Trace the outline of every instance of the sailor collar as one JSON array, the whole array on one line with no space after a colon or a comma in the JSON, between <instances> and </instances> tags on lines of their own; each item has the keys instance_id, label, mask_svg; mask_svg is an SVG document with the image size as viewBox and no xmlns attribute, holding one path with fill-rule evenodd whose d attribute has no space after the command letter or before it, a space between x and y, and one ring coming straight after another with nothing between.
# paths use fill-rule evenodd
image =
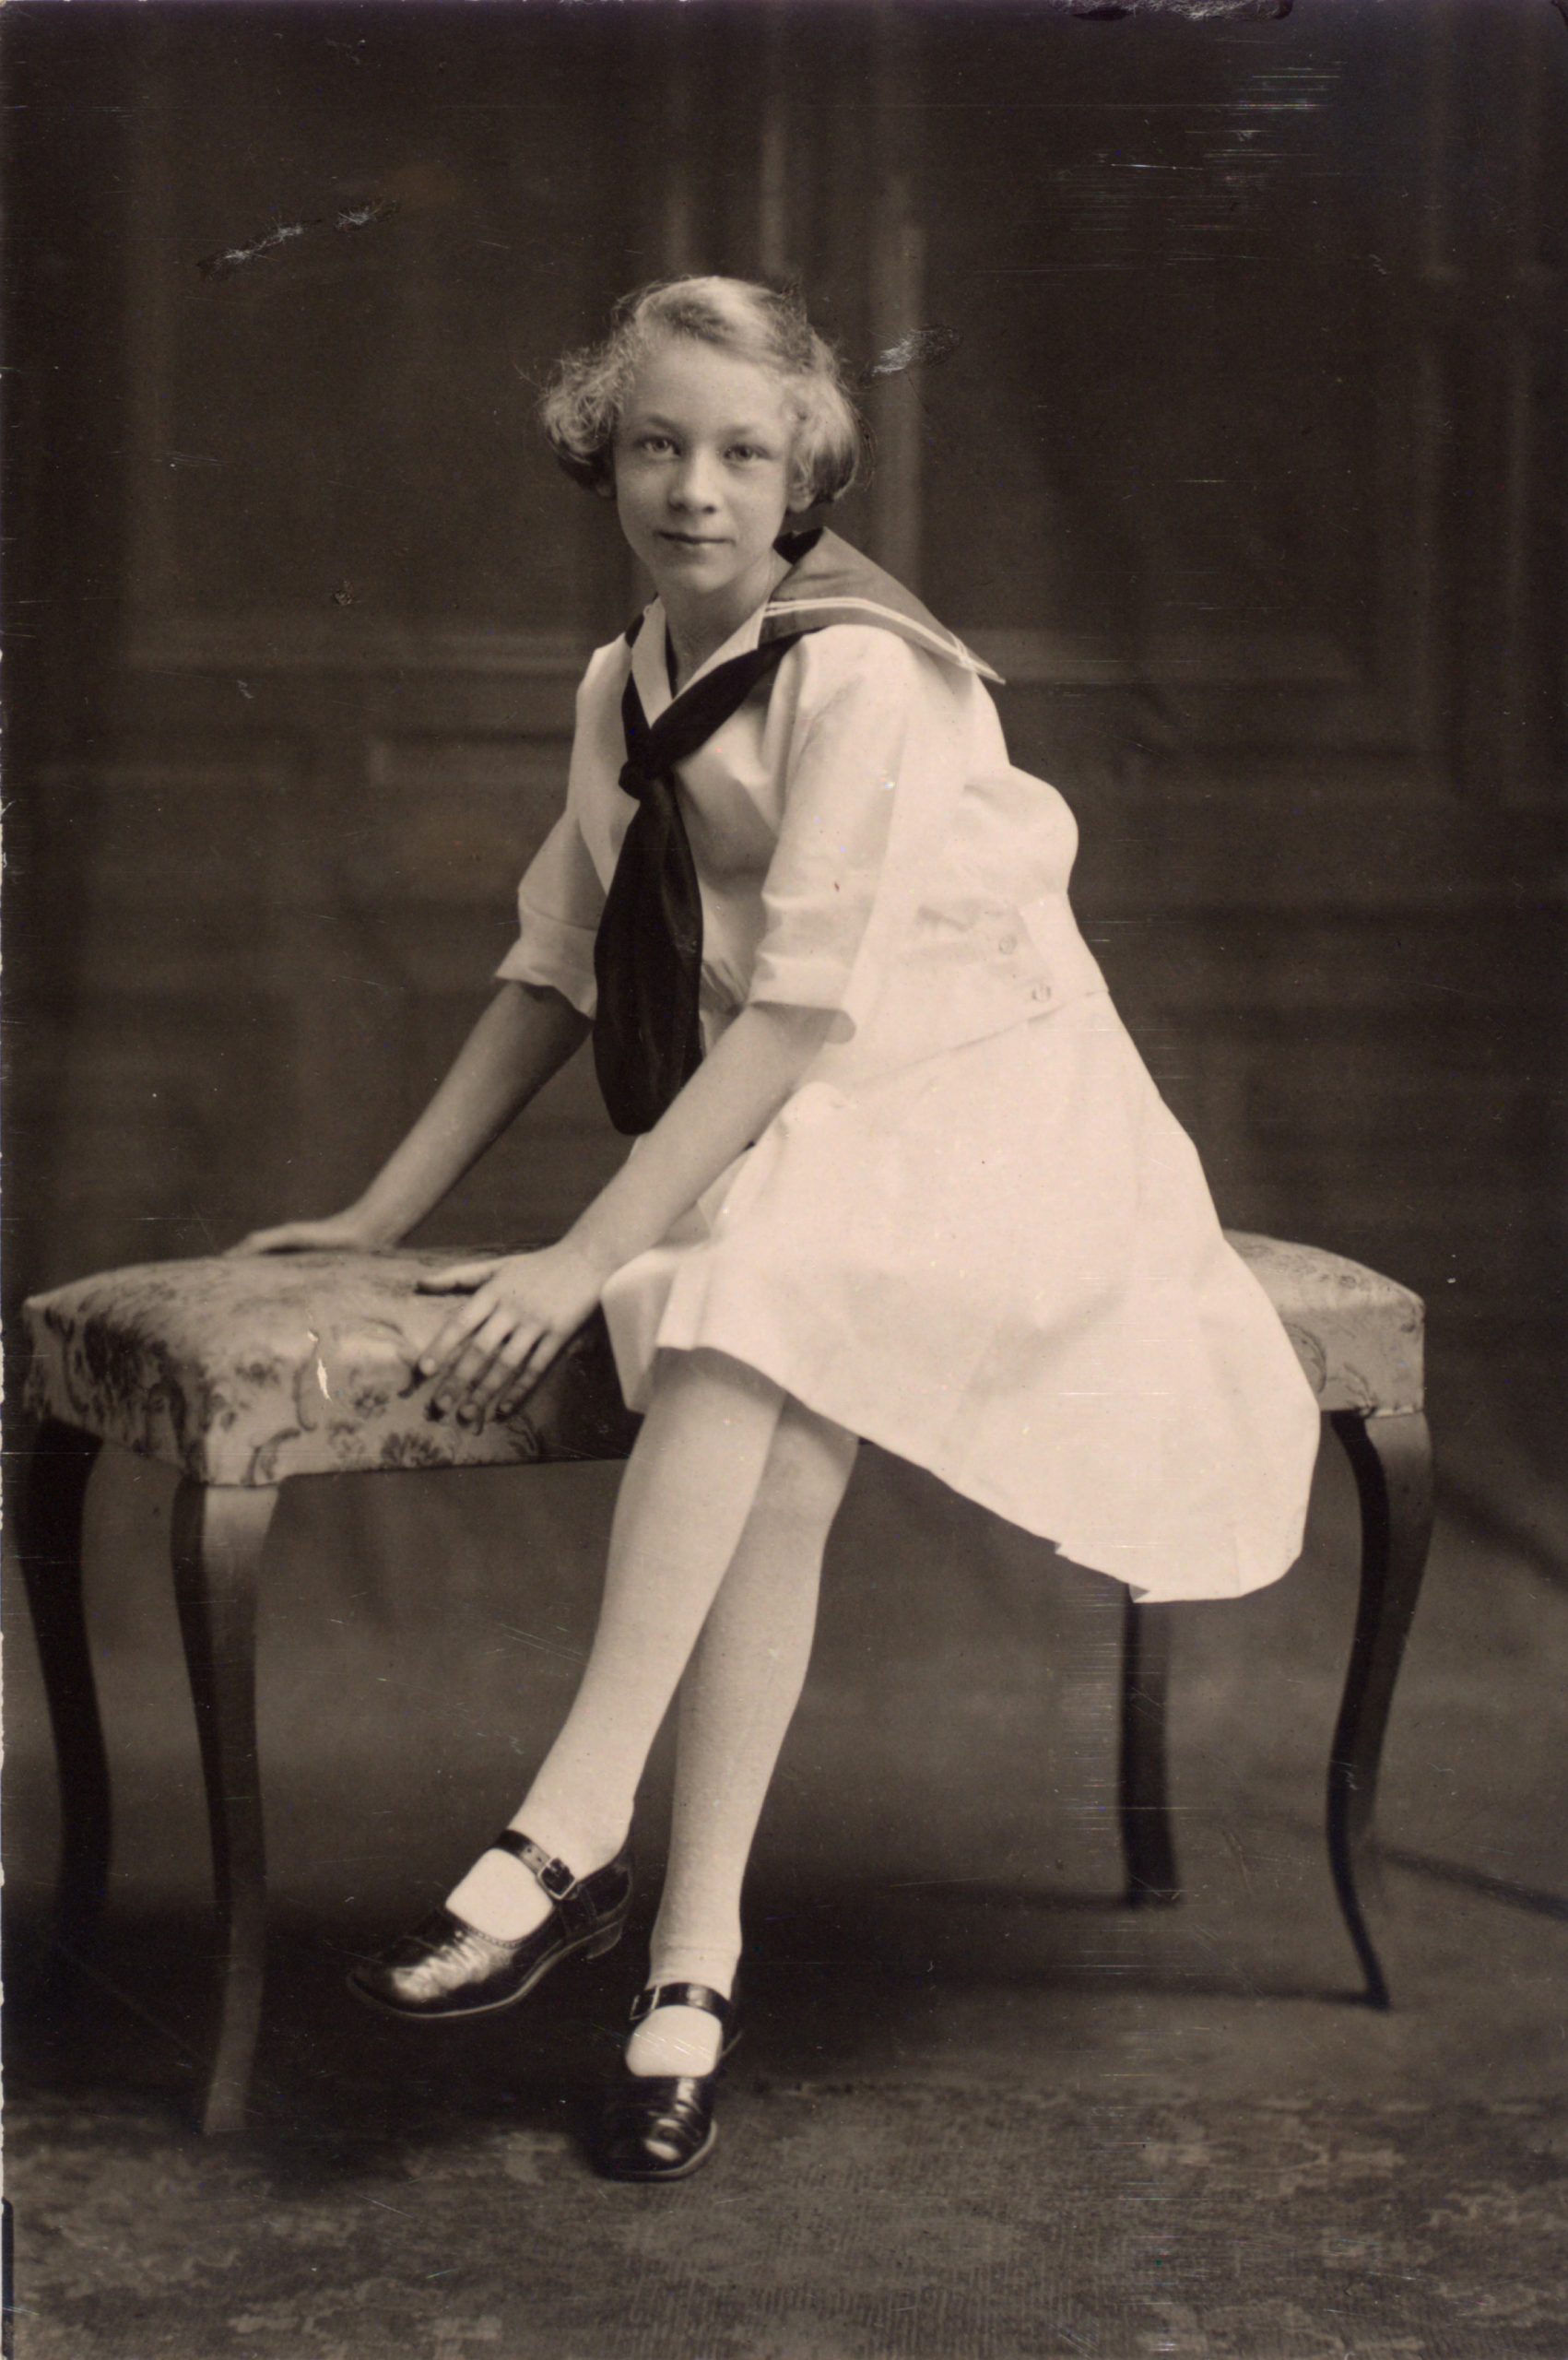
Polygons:
<instances>
[{"instance_id":1,"label":"sailor collar","mask_svg":"<svg viewBox=\"0 0 1568 2360\"><path fill-rule=\"evenodd\" d=\"M774 546L790 565L762 609L760 641L840 622L859 623L886 629L962 669L1000 684L1000 676L934 618L924 605L894 577L826 527L781 536Z\"/></svg>"},{"instance_id":2,"label":"sailor collar","mask_svg":"<svg viewBox=\"0 0 1568 2360\"><path fill-rule=\"evenodd\" d=\"M774 546L788 566L769 596L682 686L682 692L717 664L768 642L845 622L884 629L963 670L1000 685L1000 676L944 626L894 577L826 527L782 535ZM655 599L631 628L631 668L649 721L672 702L666 667L666 620L660 602Z\"/></svg>"}]
</instances>

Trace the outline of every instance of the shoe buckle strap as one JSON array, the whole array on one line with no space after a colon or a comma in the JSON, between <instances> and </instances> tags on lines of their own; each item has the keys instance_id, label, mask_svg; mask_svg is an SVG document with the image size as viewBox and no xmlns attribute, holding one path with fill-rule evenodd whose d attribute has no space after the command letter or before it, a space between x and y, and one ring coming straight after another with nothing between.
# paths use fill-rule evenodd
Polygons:
<instances>
[{"instance_id":1,"label":"shoe buckle strap","mask_svg":"<svg viewBox=\"0 0 1568 2360\"><path fill-rule=\"evenodd\" d=\"M548 1858L536 1870L537 1880L542 1889L550 1899L558 1903L565 1899L575 1888L577 1881L565 1864L556 1858Z\"/></svg>"},{"instance_id":2,"label":"shoe buckle strap","mask_svg":"<svg viewBox=\"0 0 1568 2360\"><path fill-rule=\"evenodd\" d=\"M722 2025L728 2022L733 2001L710 1987L695 1983L675 1982L647 1988L638 1993L631 2004L630 2021L633 2026L641 2024L655 2009L677 2006L688 2007L714 2016Z\"/></svg>"},{"instance_id":3,"label":"shoe buckle strap","mask_svg":"<svg viewBox=\"0 0 1568 2360\"><path fill-rule=\"evenodd\" d=\"M593 1905L582 1892L578 1880L565 1863L547 1854L543 1848L517 1831L508 1828L494 1839L493 1847L510 1853L529 1869L571 1933L586 1931L596 1917Z\"/></svg>"}]
</instances>

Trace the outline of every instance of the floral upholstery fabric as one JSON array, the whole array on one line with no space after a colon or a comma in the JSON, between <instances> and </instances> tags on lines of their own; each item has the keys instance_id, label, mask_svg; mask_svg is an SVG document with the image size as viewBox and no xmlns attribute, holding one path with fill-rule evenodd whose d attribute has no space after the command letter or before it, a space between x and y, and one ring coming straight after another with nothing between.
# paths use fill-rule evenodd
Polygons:
<instances>
[{"instance_id":1,"label":"floral upholstery fabric","mask_svg":"<svg viewBox=\"0 0 1568 2360\"><path fill-rule=\"evenodd\" d=\"M27 1405L214 1485L261 1486L302 1474L619 1457L629 1449L638 1423L623 1407L602 1321L595 1317L569 1346L513 1416L474 1429L432 1414L433 1384L418 1376L417 1360L450 1312L454 1297L416 1292L420 1274L464 1258L450 1248L371 1254L322 1252L276 1257L211 1257L124 1268L40 1295L25 1306L32 1353Z\"/></svg>"},{"instance_id":2,"label":"floral upholstery fabric","mask_svg":"<svg viewBox=\"0 0 1568 2360\"><path fill-rule=\"evenodd\" d=\"M1424 1400L1423 1351L1424 1306L1420 1295L1366 1267L1323 1249L1230 1230L1226 1237L1267 1292L1325 1413L1347 1410L1368 1416L1420 1411Z\"/></svg>"},{"instance_id":3,"label":"floral upholstery fabric","mask_svg":"<svg viewBox=\"0 0 1568 2360\"><path fill-rule=\"evenodd\" d=\"M303 1474L621 1457L637 1427L622 1402L601 1319L590 1321L512 1417L472 1429L433 1416L430 1383L417 1375L417 1357L442 1323L452 1298L415 1292L420 1272L462 1258L450 1248L374 1254L319 1253L274 1257L211 1257L124 1268L34 1297L25 1308L32 1355L27 1407L174 1468L205 1483L256 1487ZM1422 1303L1406 1289L1349 1260L1317 1249L1232 1232L1231 1241L1268 1292L1324 1410L1378 1414L1417 1410L1421 1403Z\"/></svg>"}]
</instances>

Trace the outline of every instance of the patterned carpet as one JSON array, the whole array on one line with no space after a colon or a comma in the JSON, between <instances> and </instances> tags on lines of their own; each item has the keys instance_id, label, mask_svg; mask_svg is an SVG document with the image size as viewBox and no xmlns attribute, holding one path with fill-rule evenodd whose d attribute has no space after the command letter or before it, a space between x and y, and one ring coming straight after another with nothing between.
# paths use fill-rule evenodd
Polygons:
<instances>
[{"instance_id":1,"label":"patterned carpet","mask_svg":"<svg viewBox=\"0 0 1568 2360\"><path fill-rule=\"evenodd\" d=\"M668 2191L606 2188L586 2172L572 2123L530 2092L496 2092L489 2106L351 2140L297 2127L233 2147L195 2141L159 2100L23 2096L10 2111L10 2183L18 2212L19 2360L1561 2360L1568 2346L1567 2137L1560 2115L1530 2099L1495 2106L1167 2103L1115 2114L1072 2098L865 2083L772 2085L740 2070L727 2095L722 2152L701 2178Z\"/></svg>"}]
</instances>

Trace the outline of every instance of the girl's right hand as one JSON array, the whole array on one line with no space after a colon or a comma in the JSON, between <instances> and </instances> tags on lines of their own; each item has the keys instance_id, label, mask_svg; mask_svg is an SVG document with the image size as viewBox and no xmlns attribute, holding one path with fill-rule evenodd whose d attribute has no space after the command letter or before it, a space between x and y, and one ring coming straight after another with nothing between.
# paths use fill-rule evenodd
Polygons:
<instances>
[{"instance_id":1,"label":"girl's right hand","mask_svg":"<svg viewBox=\"0 0 1568 2360\"><path fill-rule=\"evenodd\" d=\"M326 1249L369 1252L391 1241L372 1233L361 1215L352 1209L323 1219L293 1221L253 1232L227 1250L229 1255L272 1254Z\"/></svg>"}]
</instances>

